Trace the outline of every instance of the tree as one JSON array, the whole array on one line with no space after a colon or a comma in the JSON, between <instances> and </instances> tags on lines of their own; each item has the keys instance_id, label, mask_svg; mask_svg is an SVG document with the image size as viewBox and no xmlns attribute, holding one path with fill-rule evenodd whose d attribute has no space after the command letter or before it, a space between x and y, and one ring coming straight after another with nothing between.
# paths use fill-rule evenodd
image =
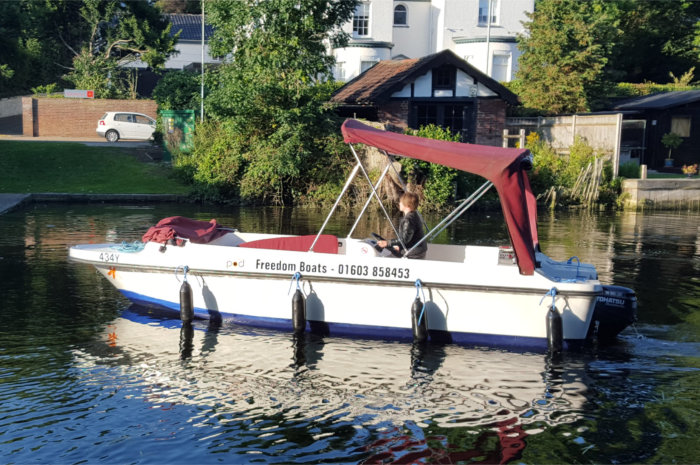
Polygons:
<instances>
[{"instance_id":1,"label":"tree","mask_svg":"<svg viewBox=\"0 0 700 465\"><path fill-rule=\"evenodd\" d=\"M525 23L528 34L519 37L519 47L522 52L517 75L521 88L520 96L525 106L550 113L562 113L588 111L594 99L605 93L606 82L604 71L616 33L616 20L609 13L607 3L600 0L581 2L577 0L539 0L533 13L528 14L529 21Z\"/></svg>"},{"instance_id":2,"label":"tree","mask_svg":"<svg viewBox=\"0 0 700 465\"><path fill-rule=\"evenodd\" d=\"M339 27L349 20L357 0L266 0L222 0L207 5L209 20L216 29L209 46L213 55L229 56L229 60L215 71L207 74L210 92L205 101L206 114L212 119L226 122L225 127L236 141L233 149L227 150L227 156L238 161L223 164L236 167L237 173L243 172L242 176L231 176L239 183L241 196L245 199L285 204L307 191L310 184L320 184L342 173L328 169L330 157L322 155L327 147L334 144L333 135L337 138L338 126L331 108L326 104L334 87L329 78L334 59L326 53L327 40L336 45L347 39ZM204 160L209 154L194 153Z\"/></svg>"},{"instance_id":3,"label":"tree","mask_svg":"<svg viewBox=\"0 0 700 465\"><path fill-rule=\"evenodd\" d=\"M170 37L170 23L162 17L159 10L148 2L123 2L116 0L84 0L79 12L88 33L86 40L82 41L79 47L75 47L68 43L64 43L74 54L72 71L65 78L77 87L94 89L97 97L111 97L126 94L133 85L129 83L129 73L125 66L138 60L142 61L152 68L161 69L169 53L173 51L177 37Z\"/></svg>"},{"instance_id":4,"label":"tree","mask_svg":"<svg viewBox=\"0 0 700 465\"><path fill-rule=\"evenodd\" d=\"M642 2L633 0L620 0L608 3L609 12L617 18L619 32L608 63L608 72L613 80L640 83L646 81L661 83L667 82L669 71L675 75L681 75L697 64L700 53L698 38L700 37L700 3L689 0L647 0Z\"/></svg>"},{"instance_id":5,"label":"tree","mask_svg":"<svg viewBox=\"0 0 700 465\"><path fill-rule=\"evenodd\" d=\"M53 1L39 2L31 0L19 0L21 1L0 2L0 44L0 96L15 95L28 92L33 87L57 81L71 61L71 57L60 38L70 41L75 35L76 29L70 20L80 3L69 1Z\"/></svg>"},{"instance_id":6,"label":"tree","mask_svg":"<svg viewBox=\"0 0 700 465\"><path fill-rule=\"evenodd\" d=\"M170 71L163 76L159 81L153 91L153 97L161 110L181 110L190 109L194 110L200 108L201 83L199 74L189 71Z\"/></svg>"}]
</instances>

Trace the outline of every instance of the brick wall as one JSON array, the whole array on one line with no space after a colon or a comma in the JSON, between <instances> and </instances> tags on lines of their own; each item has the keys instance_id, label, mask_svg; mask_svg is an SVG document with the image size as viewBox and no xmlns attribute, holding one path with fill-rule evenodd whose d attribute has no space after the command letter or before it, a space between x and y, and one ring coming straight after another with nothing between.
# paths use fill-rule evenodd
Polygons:
<instances>
[{"instance_id":1,"label":"brick wall","mask_svg":"<svg viewBox=\"0 0 700 465\"><path fill-rule=\"evenodd\" d=\"M387 129L400 131L408 127L409 111L409 102L406 100L400 100L396 101L390 101L382 105L378 109L378 120L386 125Z\"/></svg>"},{"instance_id":2,"label":"brick wall","mask_svg":"<svg viewBox=\"0 0 700 465\"><path fill-rule=\"evenodd\" d=\"M498 99L477 99L476 104L476 130L474 142L478 144L496 146L502 146L502 136L503 130L506 126L506 109L507 105L505 101ZM402 130L408 127L409 111L409 100L390 101L380 106L378 110L378 120L386 125L388 130Z\"/></svg>"},{"instance_id":3,"label":"brick wall","mask_svg":"<svg viewBox=\"0 0 700 465\"><path fill-rule=\"evenodd\" d=\"M145 114L157 119L157 106L154 100L69 99L61 98L44 98L22 97L22 105L23 135L30 137L46 136L79 137L98 137L96 131L98 120L108 111L131 111Z\"/></svg>"},{"instance_id":4,"label":"brick wall","mask_svg":"<svg viewBox=\"0 0 700 465\"><path fill-rule=\"evenodd\" d=\"M499 99L477 99L477 106L476 133L475 143L483 145L498 146L502 146L502 139L503 129L506 128L506 102Z\"/></svg>"}]
</instances>

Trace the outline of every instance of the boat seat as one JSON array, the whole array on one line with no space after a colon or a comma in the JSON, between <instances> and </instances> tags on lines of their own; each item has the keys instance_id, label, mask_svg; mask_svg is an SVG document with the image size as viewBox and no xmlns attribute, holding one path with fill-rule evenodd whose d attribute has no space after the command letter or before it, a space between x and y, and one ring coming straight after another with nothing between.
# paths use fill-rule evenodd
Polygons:
<instances>
[{"instance_id":1,"label":"boat seat","mask_svg":"<svg viewBox=\"0 0 700 465\"><path fill-rule=\"evenodd\" d=\"M303 236L279 237L252 241L241 243L238 247L294 251L308 252L317 235L305 235ZM313 252L334 254L338 254L338 238L333 235L321 235L315 245Z\"/></svg>"}]
</instances>

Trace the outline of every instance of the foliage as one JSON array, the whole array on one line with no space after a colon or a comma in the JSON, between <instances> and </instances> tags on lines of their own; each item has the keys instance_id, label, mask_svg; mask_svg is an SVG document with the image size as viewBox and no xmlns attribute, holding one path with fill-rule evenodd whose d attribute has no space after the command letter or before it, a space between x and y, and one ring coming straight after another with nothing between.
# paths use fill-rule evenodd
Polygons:
<instances>
[{"instance_id":1,"label":"foliage","mask_svg":"<svg viewBox=\"0 0 700 465\"><path fill-rule=\"evenodd\" d=\"M157 0L156 5L162 10L164 14L201 14L202 8L202 0Z\"/></svg>"},{"instance_id":2,"label":"foliage","mask_svg":"<svg viewBox=\"0 0 700 465\"><path fill-rule=\"evenodd\" d=\"M670 132L663 135L661 139L662 144L669 149L668 158L672 158L672 151L680 146L683 142L683 138L679 135L672 132Z\"/></svg>"},{"instance_id":3,"label":"foliage","mask_svg":"<svg viewBox=\"0 0 700 465\"><path fill-rule=\"evenodd\" d=\"M529 34L519 36L519 47L523 54L520 59L517 76L522 90L520 96L525 106L550 113L565 113L587 111L596 97L605 93L604 67L607 63L615 32L615 22L607 13L605 2L598 0L583 3L576 0L540 0L534 12L527 15L530 20L524 24Z\"/></svg>"},{"instance_id":4,"label":"foliage","mask_svg":"<svg viewBox=\"0 0 700 465\"><path fill-rule=\"evenodd\" d=\"M20 94L36 86L58 83L60 87L94 88L97 97L124 95L134 88L133 74L116 66L140 59L156 69L163 64L176 39L168 35L169 24L151 2L139 1L121 2L117 0L87 0L79 2L70 0L19 0L0 3L0 64L0 96ZM66 86L65 79L71 84Z\"/></svg>"},{"instance_id":5,"label":"foliage","mask_svg":"<svg viewBox=\"0 0 700 465\"><path fill-rule=\"evenodd\" d=\"M698 170L698 164L696 163L697 164L683 165L682 170L683 173L687 175L693 175L697 174Z\"/></svg>"},{"instance_id":6,"label":"foliage","mask_svg":"<svg viewBox=\"0 0 700 465\"><path fill-rule=\"evenodd\" d=\"M267 2L223 0L209 6L209 19L216 29L210 45L213 55L224 56L234 51L229 61L207 75L209 93L205 99L206 113L226 136L211 133L210 140L205 140L198 134L196 138L197 147L186 164L195 167L196 181L207 186L206 194L226 198L238 195L243 201L279 204L290 204L322 185L335 182L347 164L347 152L340 145L338 120L327 103L336 85L324 78L330 74L333 58L326 54L326 38L337 44L347 39L340 28L352 16L355 0L326 1L322 0L271 0Z\"/></svg>"},{"instance_id":7,"label":"foliage","mask_svg":"<svg viewBox=\"0 0 700 465\"><path fill-rule=\"evenodd\" d=\"M438 209L443 208L453 199L459 171L442 165L425 162L409 158L402 158L400 162L408 184L420 185L424 198L422 204L425 209ZM417 130L408 129L405 133L431 139L451 141L460 141L459 133L453 134L449 130L433 124L421 127Z\"/></svg>"},{"instance_id":8,"label":"foliage","mask_svg":"<svg viewBox=\"0 0 700 465\"><path fill-rule=\"evenodd\" d=\"M618 172L618 174L621 178L636 179L640 178L640 165L636 162L630 161L620 165Z\"/></svg>"},{"instance_id":9,"label":"foliage","mask_svg":"<svg viewBox=\"0 0 700 465\"><path fill-rule=\"evenodd\" d=\"M25 93L33 87L51 82L55 82L70 62L70 53L61 42L60 37L69 42L74 36L74 29L68 19L76 9L78 2L62 1L48 1L40 2L29 0L0 2L0 79L0 97L10 96Z\"/></svg>"},{"instance_id":10,"label":"foliage","mask_svg":"<svg viewBox=\"0 0 700 465\"><path fill-rule=\"evenodd\" d=\"M201 96L201 86L200 75L196 73L188 71L169 71L160 79L153 91L153 97L161 110L169 110L200 109Z\"/></svg>"},{"instance_id":11,"label":"foliage","mask_svg":"<svg viewBox=\"0 0 700 465\"><path fill-rule=\"evenodd\" d=\"M539 0L525 27L527 31L519 40L522 53L517 82L508 85L518 90L525 107L516 110L519 115L570 113L597 109L607 105L606 96L634 96L669 90L687 90L692 87L693 74L700 52L700 3L689 0L653 0L642 2L634 0L594 0L583 2L572 0ZM628 83L616 86L621 80Z\"/></svg>"},{"instance_id":12,"label":"foliage","mask_svg":"<svg viewBox=\"0 0 700 465\"><path fill-rule=\"evenodd\" d=\"M637 83L632 83L625 82L621 83L617 83L611 92L612 96L621 97L632 97L649 95L655 93L676 91L697 90L698 86L682 85L673 83L667 84L659 84L651 82Z\"/></svg>"},{"instance_id":13,"label":"foliage","mask_svg":"<svg viewBox=\"0 0 700 465\"><path fill-rule=\"evenodd\" d=\"M540 138L538 134L533 132L527 135L526 146L533 156L533 169L529 175L530 182L533 192L552 207L561 204L571 204L584 203L589 205L597 198L599 203L611 205L615 203L621 190L621 178L613 178L611 163L597 153L583 138L577 137L573 145L568 150L568 156L557 154L551 146Z\"/></svg>"},{"instance_id":14,"label":"foliage","mask_svg":"<svg viewBox=\"0 0 700 465\"><path fill-rule=\"evenodd\" d=\"M649 82L666 82L670 73L674 75L680 75L696 65L700 54L698 20L700 16L700 3L690 0L650 0L641 2L634 0L618 0L614 2L607 2L608 14L615 17L617 31L607 67L607 72L613 81L625 81L638 83Z\"/></svg>"},{"instance_id":15,"label":"foliage","mask_svg":"<svg viewBox=\"0 0 700 465\"><path fill-rule=\"evenodd\" d=\"M94 89L97 98L128 96L133 98L135 86L132 81L130 70L124 67L129 64L140 60L155 70L162 67L169 53L173 51L177 38L169 35L171 24L160 15L160 11L148 2L123 2L116 0L84 0L79 12L85 28L89 33L88 39L80 43L78 49L69 46L74 54L72 70L64 78L80 89Z\"/></svg>"},{"instance_id":16,"label":"foliage","mask_svg":"<svg viewBox=\"0 0 700 465\"><path fill-rule=\"evenodd\" d=\"M59 91L59 87L56 83L52 83L47 85L42 85L31 88L33 95L37 96L39 95L48 96Z\"/></svg>"}]
</instances>

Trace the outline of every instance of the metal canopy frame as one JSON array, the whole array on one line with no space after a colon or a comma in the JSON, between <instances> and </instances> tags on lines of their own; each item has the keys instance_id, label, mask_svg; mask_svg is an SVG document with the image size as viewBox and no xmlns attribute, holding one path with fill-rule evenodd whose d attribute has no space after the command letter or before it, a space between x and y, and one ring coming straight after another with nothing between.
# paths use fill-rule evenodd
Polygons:
<instances>
[{"instance_id":1,"label":"metal canopy frame","mask_svg":"<svg viewBox=\"0 0 700 465\"><path fill-rule=\"evenodd\" d=\"M310 247L309 252L313 252L314 247L328 223L358 172L362 172L372 191L346 238L350 239L373 198L376 198L385 217L391 226L402 248L407 250L396 229L387 210L381 201L377 192L378 187L384 179L390 168L393 168L396 175L405 191L407 187L401 176L393 166L394 157L382 149L387 162L377 182L373 183L352 144L349 145L355 159L356 163L339 195ZM422 243L437 236L463 214L494 185L491 181L487 181L463 201L439 223L431 230L426 233L422 239L406 252L403 258L407 258L408 254ZM423 226L428 229L421 215L419 214Z\"/></svg>"}]
</instances>

